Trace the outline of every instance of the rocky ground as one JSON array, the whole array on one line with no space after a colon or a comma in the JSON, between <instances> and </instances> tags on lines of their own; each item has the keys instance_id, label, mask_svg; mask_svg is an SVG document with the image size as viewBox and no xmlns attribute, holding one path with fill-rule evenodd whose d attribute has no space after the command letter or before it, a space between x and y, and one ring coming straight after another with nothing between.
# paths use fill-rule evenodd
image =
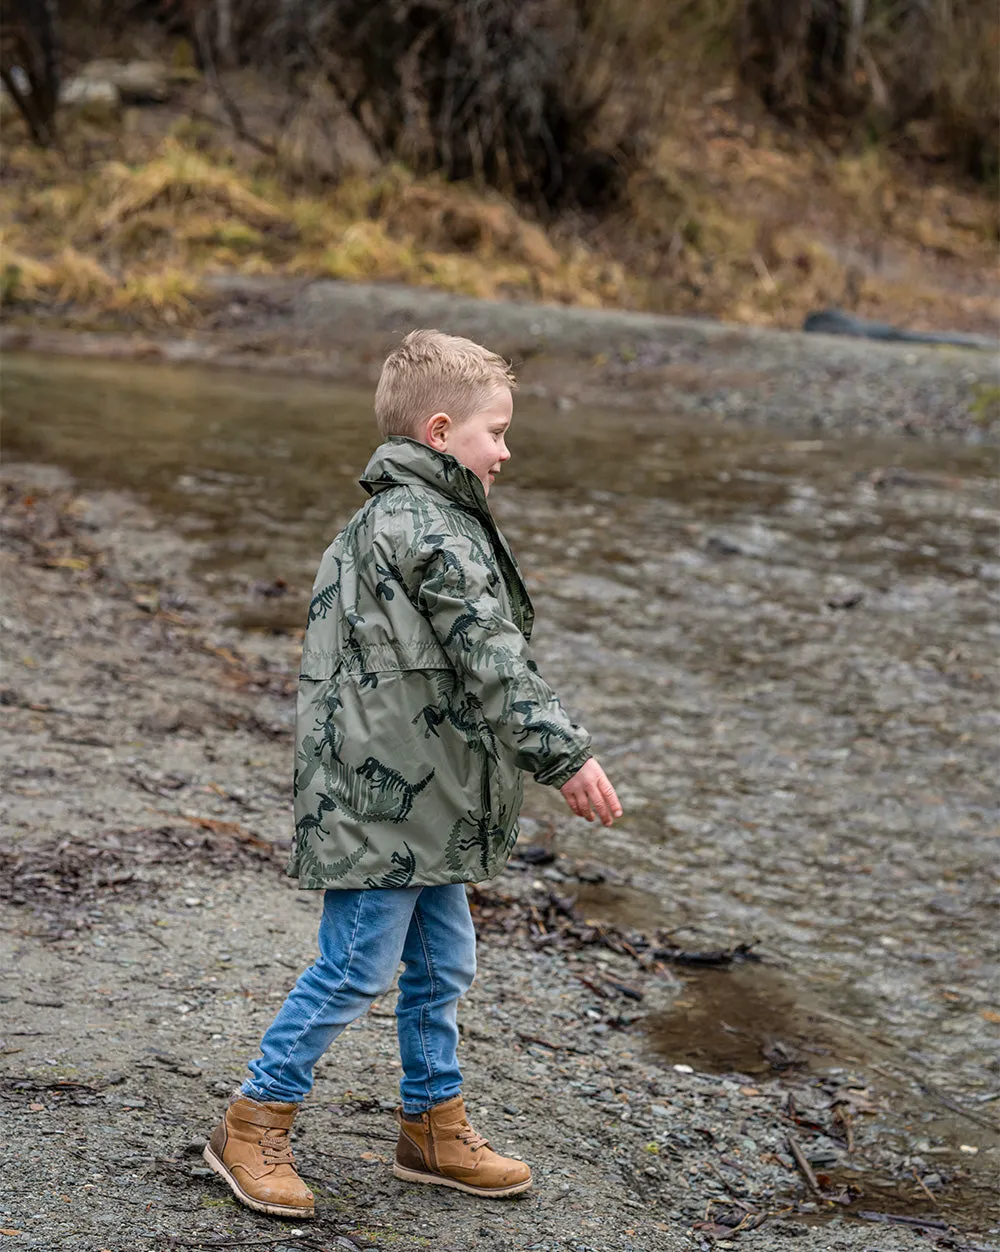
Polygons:
<instances>
[{"instance_id":1,"label":"rocky ground","mask_svg":"<svg viewBox=\"0 0 1000 1252\"><path fill-rule=\"evenodd\" d=\"M4 489L2 745L6 771L0 907L3 962L0 1088L9 1155L0 1188L0 1232L13 1248L127 1252L134 1248L493 1249L514 1252L660 1252L713 1246L851 1252L993 1248L990 1189L997 1145L987 1106L959 1106L894 1063L890 1041L859 1037L829 1013L810 1038L771 1038L762 1057L703 1070L681 1062L675 1003L697 993L692 958L668 931L639 935L618 925L605 906L631 889L620 873L553 854L538 823L526 822L526 846L501 878L472 896L480 930L480 975L461 1013L463 1061L472 1116L499 1149L521 1155L535 1167L536 1187L519 1200L486 1202L400 1183L390 1173L397 1064L390 994L330 1050L297 1128L298 1163L320 1200L318 1221L301 1228L241 1210L201 1162L200 1149L264 1028L313 950L320 897L298 891L280 872L289 826L290 715L299 641L291 634L245 636L228 626L190 566L197 547L170 533L130 497L80 492L54 471L32 466L9 468ZM773 965L750 955L734 968L733 1014L759 997L781 1010ZM710 973L736 957L705 928ZM964 1156L935 1146L943 1115Z\"/></svg>"}]
</instances>

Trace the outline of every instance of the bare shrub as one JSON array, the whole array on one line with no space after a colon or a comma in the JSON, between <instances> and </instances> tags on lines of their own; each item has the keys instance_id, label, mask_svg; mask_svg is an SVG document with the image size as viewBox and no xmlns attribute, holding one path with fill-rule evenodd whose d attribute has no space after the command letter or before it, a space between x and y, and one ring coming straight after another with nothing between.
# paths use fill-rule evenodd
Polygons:
<instances>
[{"instance_id":1,"label":"bare shrub","mask_svg":"<svg viewBox=\"0 0 1000 1252\"><path fill-rule=\"evenodd\" d=\"M252 0L236 9L226 35L231 56L279 72L306 93L319 73L331 84L382 160L401 159L421 174L436 170L450 180L470 180L534 202L538 208L607 205L621 198L640 133L656 113L654 83L642 75L644 63L640 57L626 76L616 50L637 43L635 22L631 26L616 0L288 0L279 7ZM201 47L218 25L207 7L199 15Z\"/></svg>"},{"instance_id":2,"label":"bare shrub","mask_svg":"<svg viewBox=\"0 0 1000 1252\"><path fill-rule=\"evenodd\" d=\"M998 161L997 57L1000 52L1000 19L991 0L744 0L739 36L741 74L776 115L826 131L860 124L882 137L899 136L910 122L928 120L936 126L938 153L955 158L970 172L982 178L997 170Z\"/></svg>"},{"instance_id":3,"label":"bare shrub","mask_svg":"<svg viewBox=\"0 0 1000 1252\"><path fill-rule=\"evenodd\" d=\"M7 0L0 30L0 79L26 122L33 140L40 145L49 145L55 139L55 117L60 85L58 46L58 19L55 0Z\"/></svg>"}]
</instances>

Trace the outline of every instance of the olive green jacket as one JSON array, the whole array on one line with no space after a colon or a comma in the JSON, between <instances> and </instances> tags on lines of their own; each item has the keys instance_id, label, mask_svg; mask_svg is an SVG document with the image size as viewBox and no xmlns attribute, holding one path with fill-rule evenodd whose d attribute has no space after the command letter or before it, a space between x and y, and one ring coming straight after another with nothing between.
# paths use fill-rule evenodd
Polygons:
<instances>
[{"instance_id":1,"label":"olive green jacket","mask_svg":"<svg viewBox=\"0 0 1000 1252\"><path fill-rule=\"evenodd\" d=\"M412 440L394 437L376 450L360 483L372 495L322 556L308 615L299 683L294 791L296 837L288 871L305 888L399 887L481 881L500 872L516 840L524 769L553 787L563 785L591 755L589 735L571 721L527 654L534 613L516 563L490 513L481 481L457 460Z\"/></svg>"}]
</instances>

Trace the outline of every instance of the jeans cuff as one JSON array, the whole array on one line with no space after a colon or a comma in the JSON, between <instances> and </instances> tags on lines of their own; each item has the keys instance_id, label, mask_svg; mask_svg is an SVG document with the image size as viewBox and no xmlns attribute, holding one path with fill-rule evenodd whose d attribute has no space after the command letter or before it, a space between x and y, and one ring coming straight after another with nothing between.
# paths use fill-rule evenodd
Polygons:
<instances>
[{"instance_id":1,"label":"jeans cuff","mask_svg":"<svg viewBox=\"0 0 1000 1252\"><path fill-rule=\"evenodd\" d=\"M462 1089L460 1085L453 1090L441 1093L434 1093L429 1101L425 1098L418 1100L408 1100L404 1097L400 1097L403 1112L409 1114L422 1114L426 1112L432 1107L462 1095Z\"/></svg>"},{"instance_id":2,"label":"jeans cuff","mask_svg":"<svg viewBox=\"0 0 1000 1252\"><path fill-rule=\"evenodd\" d=\"M278 1096L268 1092L248 1081L243 1083L239 1090L240 1095L260 1103L302 1103L302 1097L291 1098Z\"/></svg>"}]
</instances>

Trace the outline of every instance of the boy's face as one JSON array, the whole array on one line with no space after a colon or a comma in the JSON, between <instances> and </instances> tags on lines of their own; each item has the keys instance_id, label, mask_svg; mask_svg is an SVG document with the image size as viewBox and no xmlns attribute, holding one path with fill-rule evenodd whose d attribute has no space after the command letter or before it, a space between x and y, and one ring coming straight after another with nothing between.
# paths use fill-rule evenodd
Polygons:
<instances>
[{"instance_id":1,"label":"boy's face","mask_svg":"<svg viewBox=\"0 0 1000 1252\"><path fill-rule=\"evenodd\" d=\"M429 446L452 455L479 478L487 495L497 473L511 455L505 443L505 436L512 419L512 393L507 387L499 387L485 407L465 420L457 423L444 414L437 414L428 421L424 440Z\"/></svg>"}]
</instances>

